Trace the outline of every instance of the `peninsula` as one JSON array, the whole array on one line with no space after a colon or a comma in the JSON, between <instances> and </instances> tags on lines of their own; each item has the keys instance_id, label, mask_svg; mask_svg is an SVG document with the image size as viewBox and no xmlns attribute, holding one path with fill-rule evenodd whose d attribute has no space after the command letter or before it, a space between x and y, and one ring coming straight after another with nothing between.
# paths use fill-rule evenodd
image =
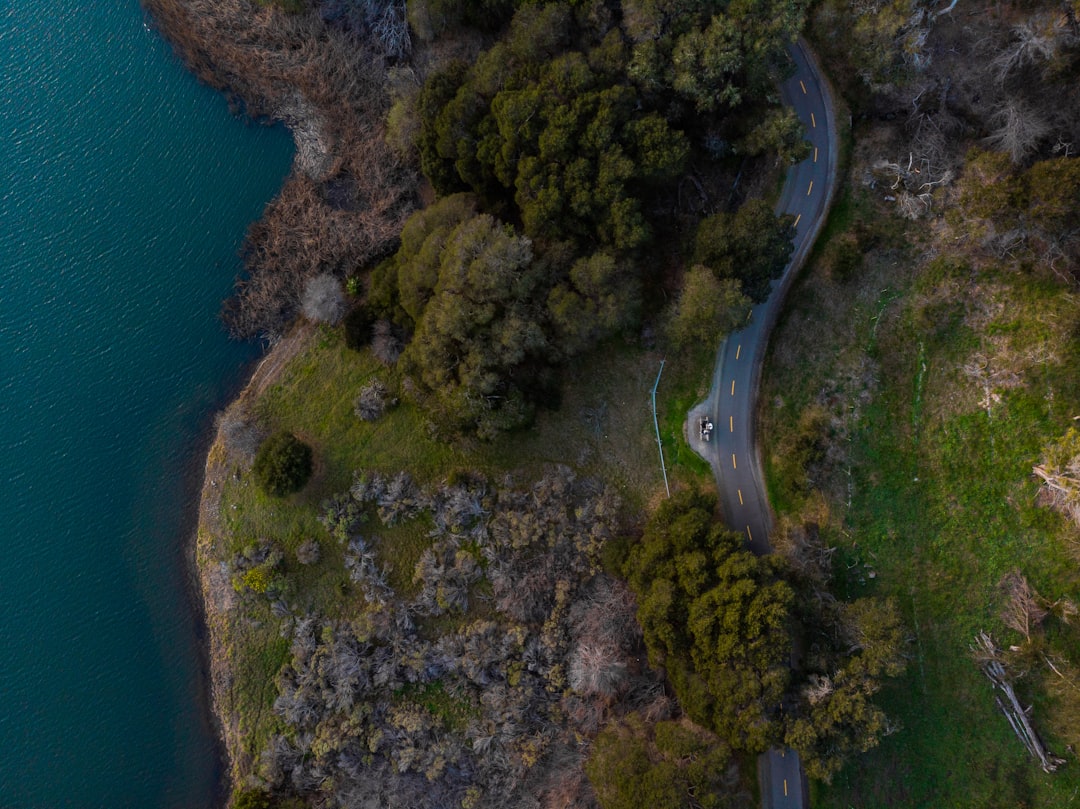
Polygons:
<instances>
[{"instance_id":1,"label":"peninsula","mask_svg":"<svg viewBox=\"0 0 1080 809\"><path fill-rule=\"evenodd\" d=\"M796 750L812 785L813 805L964 803L956 762L987 805L1053 804L1080 784L1070 762L1080 691L1074 542L1077 376L1071 360L1080 176L1073 148L1080 112L1050 100L1075 93L1080 36L1073 4L988 5L973 22L962 7L880 2L856 9L840 2L611 0L573 3L147 0L154 17L190 67L252 117L286 122L299 142L295 171L246 238L245 275L223 313L230 333L275 344L243 394L221 417L205 478L196 553L210 631L214 701L228 753L233 806L773 806L756 781L755 756L775 746ZM788 167L814 157L815 139L775 89L795 71L786 49L806 30L838 85L842 166L836 209L791 293L765 358L756 418L775 553L756 557L707 466L691 451L705 436L683 431L688 410L709 391L717 346L744 323L789 261L801 216L773 214Z\"/></svg>"}]
</instances>

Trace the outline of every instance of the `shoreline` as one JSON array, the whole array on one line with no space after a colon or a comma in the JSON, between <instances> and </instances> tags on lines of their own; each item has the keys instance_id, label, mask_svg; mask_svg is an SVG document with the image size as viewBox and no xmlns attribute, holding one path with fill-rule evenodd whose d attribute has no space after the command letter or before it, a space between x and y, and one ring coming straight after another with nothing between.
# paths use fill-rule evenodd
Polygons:
<instances>
[{"instance_id":1,"label":"shoreline","mask_svg":"<svg viewBox=\"0 0 1080 809\"><path fill-rule=\"evenodd\" d=\"M315 331L299 323L259 358L250 362L224 407L213 412L200 453L192 453L191 475L200 474L192 505L196 509L194 529L184 546L185 584L195 616L202 677L200 699L218 749L218 799L213 806L222 807L227 805L232 786L245 762L238 745L235 726L229 720L233 713L227 710L228 687L235 675L228 662L228 647L223 630L228 621L235 595L228 580L215 575L214 547L221 534L219 509L222 490L220 486L230 467L242 461L229 451L223 431L225 415L246 409L277 377L290 359L307 345Z\"/></svg>"},{"instance_id":2,"label":"shoreline","mask_svg":"<svg viewBox=\"0 0 1080 809\"><path fill-rule=\"evenodd\" d=\"M218 414L233 403L245 389L254 371L267 355L262 355L243 364L220 398L206 413L199 427L190 455L183 460L181 477L184 505L175 562L178 567L185 604L191 616L197 656L198 681L196 686L199 717L207 737L213 740L215 767L213 773L214 790L210 805L211 809L223 809L228 803L230 792L229 759L222 732L221 718L215 709L211 685L214 663L210 651L210 633L205 602L202 593L200 568L198 564L196 548L205 482L206 458L219 437Z\"/></svg>"}]
</instances>

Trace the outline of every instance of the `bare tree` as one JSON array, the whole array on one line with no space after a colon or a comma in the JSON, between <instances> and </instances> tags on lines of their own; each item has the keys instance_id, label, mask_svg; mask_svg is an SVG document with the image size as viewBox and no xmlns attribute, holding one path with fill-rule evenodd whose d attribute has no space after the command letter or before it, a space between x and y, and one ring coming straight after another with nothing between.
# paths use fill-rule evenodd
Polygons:
<instances>
[{"instance_id":1,"label":"bare tree","mask_svg":"<svg viewBox=\"0 0 1080 809\"><path fill-rule=\"evenodd\" d=\"M991 118L992 125L997 128L986 138L986 142L995 148L1008 152L1015 163L1020 163L1036 151L1040 142L1050 134L1051 127L1041 114L1021 100L1011 97L1003 104Z\"/></svg>"},{"instance_id":2,"label":"bare tree","mask_svg":"<svg viewBox=\"0 0 1080 809\"><path fill-rule=\"evenodd\" d=\"M386 411L397 404L397 398L391 396L387 387L380 379L373 378L362 387L359 395L354 403L354 412L361 419L367 421L374 421L382 417Z\"/></svg>"},{"instance_id":3,"label":"bare tree","mask_svg":"<svg viewBox=\"0 0 1080 809\"><path fill-rule=\"evenodd\" d=\"M1003 578L1000 586L1005 592L1007 600L1001 616L1005 624L1024 636L1025 640L1030 641L1032 633L1049 614L1044 600L1017 569L1009 573Z\"/></svg>"},{"instance_id":4,"label":"bare tree","mask_svg":"<svg viewBox=\"0 0 1080 809\"><path fill-rule=\"evenodd\" d=\"M1062 47L1072 38L1066 21L1060 14L1056 15L1034 15L1012 28L1010 41L992 61L992 67L999 83L1004 83L1012 73L1040 62L1047 62L1054 58Z\"/></svg>"},{"instance_id":5,"label":"bare tree","mask_svg":"<svg viewBox=\"0 0 1080 809\"><path fill-rule=\"evenodd\" d=\"M321 274L308 279L303 293L301 309L303 314L307 319L317 323L325 323L333 325L340 321L347 309L345 296L340 283L337 278L329 274Z\"/></svg>"}]
</instances>

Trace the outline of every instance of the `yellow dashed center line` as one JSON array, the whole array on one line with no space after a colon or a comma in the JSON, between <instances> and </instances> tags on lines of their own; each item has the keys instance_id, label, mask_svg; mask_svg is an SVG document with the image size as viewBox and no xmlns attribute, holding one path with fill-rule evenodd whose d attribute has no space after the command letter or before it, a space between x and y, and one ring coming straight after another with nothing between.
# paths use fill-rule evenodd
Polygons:
<instances>
[{"instance_id":1,"label":"yellow dashed center line","mask_svg":"<svg viewBox=\"0 0 1080 809\"><path fill-rule=\"evenodd\" d=\"M748 538L752 543L753 539L749 524L748 526L747 524L746 529L748 536Z\"/></svg>"},{"instance_id":2,"label":"yellow dashed center line","mask_svg":"<svg viewBox=\"0 0 1080 809\"><path fill-rule=\"evenodd\" d=\"M729 416L729 431L733 433L733 416Z\"/></svg>"},{"instance_id":3,"label":"yellow dashed center line","mask_svg":"<svg viewBox=\"0 0 1080 809\"><path fill-rule=\"evenodd\" d=\"M743 497L741 491L741 489L738 489L737 492L739 500L740 505L743 505Z\"/></svg>"},{"instance_id":4,"label":"yellow dashed center line","mask_svg":"<svg viewBox=\"0 0 1080 809\"><path fill-rule=\"evenodd\" d=\"M733 469L737 469L736 458L735 454L733 452L732 457Z\"/></svg>"},{"instance_id":5,"label":"yellow dashed center line","mask_svg":"<svg viewBox=\"0 0 1080 809\"><path fill-rule=\"evenodd\" d=\"M737 348L735 358L737 360L739 359L741 351L741 344L737 346Z\"/></svg>"},{"instance_id":6,"label":"yellow dashed center line","mask_svg":"<svg viewBox=\"0 0 1080 809\"><path fill-rule=\"evenodd\" d=\"M807 94L807 90L802 80L800 80L799 83L802 90L803 94Z\"/></svg>"},{"instance_id":7,"label":"yellow dashed center line","mask_svg":"<svg viewBox=\"0 0 1080 809\"><path fill-rule=\"evenodd\" d=\"M813 162L817 163L818 159L818 147L814 147L814 153Z\"/></svg>"},{"instance_id":8,"label":"yellow dashed center line","mask_svg":"<svg viewBox=\"0 0 1080 809\"><path fill-rule=\"evenodd\" d=\"M811 180L808 188L807 195L808 196L811 194L813 186L813 181Z\"/></svg>"},{"instance_id":9,"label":"yellow dashed center line","mask_svg":"<svg viewBox=\"0 0 1080 809\"><path fill-rule=\"evenodd\" d=\"M783 783L784 791L784 795L787 796L788 792L787 779L784 779Z\"/></svg>"},{"instance_id":10,"label":"yellow dashed center line","mask_svg":"<svg viewBox=\"0 0 1080 809\"><path fill-rule=\"evenodd\" d=\"M798 226L799 222L801 219L801 213L797 215L793 226L796 227Z\"/></svg>"},{"instance_id":11,"label":"yellow dashed center line","mask_svg":"<svg viewBox=\"0 0 1080 809\"><path fill-rule=\"evenodd\" d=\"M811 117L812 128L816 128L816 120L813 112L812 111L810 115Z\"/></svg>"},{"instance_id":12,"label":"yellow dashed center line","mask_svg":"<svg viewBox=\"0 0 1080 809\"><path fill-rule=\"evenodd\" d=\"M734 393L735 385L735 381L733 378L731 385L731 394L733 397Z\"/></svg>"}]
</instances>

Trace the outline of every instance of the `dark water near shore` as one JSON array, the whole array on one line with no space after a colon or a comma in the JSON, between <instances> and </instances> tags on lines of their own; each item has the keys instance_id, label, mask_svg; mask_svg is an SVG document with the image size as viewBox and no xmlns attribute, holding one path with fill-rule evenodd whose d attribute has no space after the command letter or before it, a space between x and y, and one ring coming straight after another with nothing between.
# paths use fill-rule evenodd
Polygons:
<instances>
[{"instance_id":1,"label":"dark water near shore","mask_svg":"<svg viewBox=\"0 0 1080 809\"><path fill-rule=\"evenodd\" d=\"M286 131L248 126L231 116L221 96L197 85L150 29L137 2L0 1L0 483L0 807L206 807L215 797L220 772L203 699L197 627L185 588L184 547L194 514L191 455L255 349L227 342L216 315L238 269L236 253L245 228L274 194L288 170L293 148Z\"/></svg>"}]
</instances>

